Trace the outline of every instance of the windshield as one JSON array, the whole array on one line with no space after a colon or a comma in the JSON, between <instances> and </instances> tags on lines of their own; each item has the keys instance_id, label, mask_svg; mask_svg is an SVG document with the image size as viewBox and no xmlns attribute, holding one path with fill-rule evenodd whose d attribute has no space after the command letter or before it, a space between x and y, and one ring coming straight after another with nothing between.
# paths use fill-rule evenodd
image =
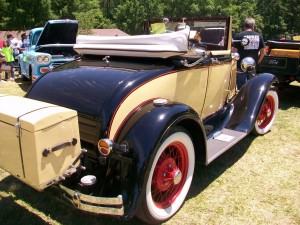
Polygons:
<instances>
[{"instance_id":1,"label":"windshield","mask_svg":"<svg viewBox=\"0 0 300 225\"><path fill-rule=\"evenodd\" d=\"M32 31L29 35L29 39L32 40L31 45L36 45L37 42L40 35L42 31L43 30L39 31L38 31L33 34Z\"/></svg>"},{"instance_id":2,"label":"windshield","mask_svg":"<svg viewBox=\"0 0 300 225\"><path fill-rule=\"evenodd\" d=\"M226 44L228 35L229 25L229 21L228 17L220 17L212 18L201 17L197 18L179 18L171 19L167 18L151 20L144 21L144 32L147 34L159 34L172 32L180 30L185 28L189 25L190 31L189 39L194 39L196 36L200 43L201 42L206 44L217 45L227 47Z\"/></svg>"}]
</instances>

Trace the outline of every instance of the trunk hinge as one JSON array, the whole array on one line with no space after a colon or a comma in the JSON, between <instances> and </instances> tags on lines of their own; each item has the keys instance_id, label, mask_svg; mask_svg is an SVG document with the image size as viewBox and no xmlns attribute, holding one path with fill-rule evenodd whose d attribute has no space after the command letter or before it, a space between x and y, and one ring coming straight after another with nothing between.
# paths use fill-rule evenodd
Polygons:
<instances>
[{"instance_id":1,"label":"trunk hinge","mask_svg":"<svg viewBox=\"0 0 300 225\"><path fill-rule=\"evenodd\" d=\"M16 135L19 139L22 135L21 128L21 124L18 120L15 125L16 129Z\"/></svg>"}]
</instances>

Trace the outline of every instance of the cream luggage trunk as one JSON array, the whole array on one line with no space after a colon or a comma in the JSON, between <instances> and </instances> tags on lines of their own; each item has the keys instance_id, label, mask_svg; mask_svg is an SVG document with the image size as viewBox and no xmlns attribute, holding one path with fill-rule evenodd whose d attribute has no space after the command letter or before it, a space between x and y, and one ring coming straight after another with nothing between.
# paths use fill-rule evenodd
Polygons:
<instances>
[{"instance_id":1,"label":"cream luggage trunk","mask_svg":"<svg viewBox=\"0 0 300 225\"><path fill-rule=\"evenodd\" d=\"M20 97L0 95L0 167L4 169L19 179L36 189L41 190L54 183L62 177L70 175L78 164L78 159L81 153L77 113L76 111L55 105Z\"/></svg>"}]
</instances>

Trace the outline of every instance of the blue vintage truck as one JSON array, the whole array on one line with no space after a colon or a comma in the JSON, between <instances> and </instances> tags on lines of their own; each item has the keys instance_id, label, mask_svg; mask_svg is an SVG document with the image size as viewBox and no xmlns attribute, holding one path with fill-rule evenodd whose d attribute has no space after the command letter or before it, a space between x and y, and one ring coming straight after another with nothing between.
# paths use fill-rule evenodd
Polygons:
<instances>
[{"instance_id":1,"label":"blue vintage truck","mask_svg":"<svg viewBox=\"0 0 300 225\"><path fill-rule=\"evenodd\" d=\"M34 81L41 75L66 62L72 61L76 57L77 53L73 50L73 46L76 42L76 38L78 29L78 21L65 19L66 20L52 20L48 21L44 27L36 28L32 29L29 34L29 38L24 42L26 46L24 52L19 55L18 59L20 74L22 76L22 80L29 80Z\"/></svg>"}]
</instances>

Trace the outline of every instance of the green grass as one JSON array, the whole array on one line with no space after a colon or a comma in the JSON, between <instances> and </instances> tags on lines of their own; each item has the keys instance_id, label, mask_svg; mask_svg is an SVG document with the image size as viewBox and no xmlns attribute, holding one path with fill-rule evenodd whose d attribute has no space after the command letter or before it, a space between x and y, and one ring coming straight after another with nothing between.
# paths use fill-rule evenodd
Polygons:
<instances>
[{"instance_id":1,"label":"green grass","mask_svg":"<svg viewBox=\"0 0 300 225\"><path fill-rule=\"evenodd\" d=\"M300 224L300 89L300 85L296 84L292 87L279 92L280 105L278 114L274 125L269 133L263 136L257 137L250 135L216 160L206 167L196 164L195 176L187 200L179 212L165 224L223 224L272 224L285 225ZM127 222L119 221L111 217L90 215L83 213L65 205L58 198L52 198L57 194L51 188L41 192L36 191L17 180L4 171L0 169L0 224L10 225L25 224L62 224L66 225L87 224L142 224L135 219ZM29 83L22 83L18 79L16 83L0 83L0 94L6 94L24 96L25 92L29 86Z\"/></svg>"}]
</instances>

